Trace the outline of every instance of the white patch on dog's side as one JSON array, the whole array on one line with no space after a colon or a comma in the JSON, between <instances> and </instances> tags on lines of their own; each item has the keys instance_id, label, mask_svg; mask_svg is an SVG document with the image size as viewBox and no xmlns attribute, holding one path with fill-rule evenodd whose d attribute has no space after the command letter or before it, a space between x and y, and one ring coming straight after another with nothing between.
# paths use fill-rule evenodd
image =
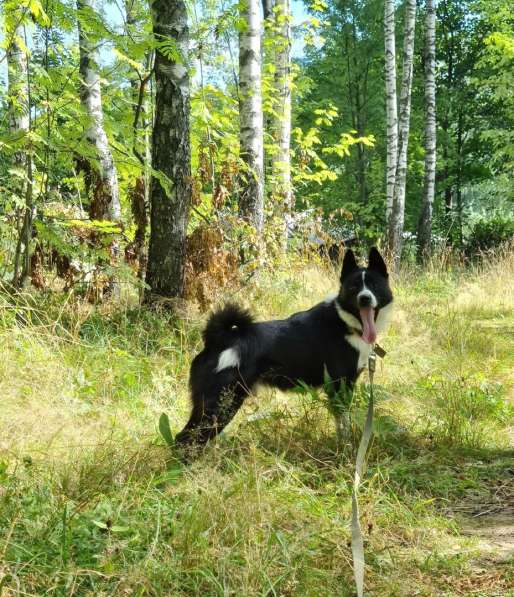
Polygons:
<instances>
[{"instance_id":1,"label":"white patch on dog's side","mask_svg":"<svg viewBox=\"0 0 514 597\"><path fill-rule=\"evenodd\" d=\"M377 334L379 334L385 331L389 325L392 315L394 302L390 302L390 303L380 309L376 319L375 326L376 326Z\"/></svg>"},{"instance_id":2,"label":"white patch on dog's side","mask_svg":"<svg viewBox=\"0 0 514 597\"><path fill-rule=\"evenodd\" d=\"M218 364L215 370L216 374L227 368L239 367L240 363L240 358L237 349L233 348L229 348L221 352L219 357Z\"/></svg>"},{"instance_id":3,"label":"white patch on dog's side","mask_svg":"<svg viewBox=\"0 0 514 597\"><path fill-rule=\"evenodd\" d=\"M351 346L357 350L359 355L358 360L357 370L359 371L366 367L372 349L372 345L369 344L362 339L362 337L355 333L344 336L345 338Z\"/></svg>"},{"instance_id":4,"label":"white patch on dog's side","mask_svg":"<svg viewBox=\"0 0 514 597\"><path fill-rule=\"evenodd\" d=\"M359 330L357 331L362 331L362 325L358 318L357 318L352 314L341 307L337 301L335 301L334 304L337 312L342 321L346 324L349 328Z\"/></svg>"},{"instance_id":5,"label":"white patch on dog's side","mask_svg":"<svg viewBox=\"0 0 514 597\"><path fill-rule=\"evenodd\" d=\"M359 300L361 296L366 296L370 298L371 300L371 306L374 310L377 306L378 302L375 296L371 290L366 286L365 279L365 273L363 270L362 275L363 289L359 292L357 296L357 300Z\"/></svg>"}]
</instances>

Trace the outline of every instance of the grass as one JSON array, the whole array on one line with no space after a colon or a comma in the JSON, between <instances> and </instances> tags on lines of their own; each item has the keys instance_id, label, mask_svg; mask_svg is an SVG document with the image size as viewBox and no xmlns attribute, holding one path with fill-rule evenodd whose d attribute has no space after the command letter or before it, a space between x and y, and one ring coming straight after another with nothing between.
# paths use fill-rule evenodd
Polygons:
<instances>
[{"instance_id":1,"label":"grass","mask_svg":"<svg viewBox=\"0 0 514 597\"><path fill-rule=\"evenodd\" d=\"M190 360L200 348L203 317L191 310L178 318L133 307L130 302L95 309L70 297L65 300L50 294L15 298L0 294L0 500L0 595L188 595L337 596L353 595L349 524L353 450L337 451L333 424L322 401L312 394L286 395L264 390L250 399L236 421L194 464L185 469L174 463L156 427L160 413L166 411L176 432L188 415L187 379ZM371 595L399 596L430 595L514 595L513 555L501 558L465 529L471 514L514 508L514 405L512 367L514 255L507 253L487 265L468 269L405 270L394 282L398 305L390 331L381 343L389 353L376 374L378 401L376 431L360 499L367 554L367 589ZM286 272L262 273L243 298L260 317L281 316L313 304L333 290L335 275L321 267L292 265ZM363 398L354 409L356 443L365 405Z\"/></svg>"}]
</instances>

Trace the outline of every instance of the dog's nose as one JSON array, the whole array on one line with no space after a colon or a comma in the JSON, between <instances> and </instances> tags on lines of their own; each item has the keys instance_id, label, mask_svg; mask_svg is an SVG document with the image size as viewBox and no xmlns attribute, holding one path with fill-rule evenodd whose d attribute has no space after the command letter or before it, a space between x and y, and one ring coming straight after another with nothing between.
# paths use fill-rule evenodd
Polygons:
<instances>
[{"instance_id":1,"label":"dog's nose","mask_svg":"<svg viewBox=\"0 0 514 597\"><path fill-rule=\"evenodd\" d=\"M360 308L370 307L372 303L372 299L370 295L368 294L362 294L362 295L358 297L358 303Z\"/></svg>"}]
</instances>

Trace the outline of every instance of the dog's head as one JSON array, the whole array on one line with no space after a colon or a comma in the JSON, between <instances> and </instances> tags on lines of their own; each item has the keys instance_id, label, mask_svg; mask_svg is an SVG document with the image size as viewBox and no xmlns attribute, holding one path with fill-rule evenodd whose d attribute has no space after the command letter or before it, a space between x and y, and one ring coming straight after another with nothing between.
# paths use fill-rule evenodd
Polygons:
<instances>
[{"instance_id":1,"label":"dog's head","mask_svg":"<svg viewBox=\"0 0 514 597\"><path fill-rule=\"evenodd\" d=\"M347 250L344 257L340 281L340 290L335 303L342 318L351 328L362 331L362 340L373 345L379 332L383 331L387 323L389 312L392 305L393 297L389 284L387 267L380 253L376 248L372 247L369 254L367 267L358 267L353 250Z\"/></svg>"}]
</instances>

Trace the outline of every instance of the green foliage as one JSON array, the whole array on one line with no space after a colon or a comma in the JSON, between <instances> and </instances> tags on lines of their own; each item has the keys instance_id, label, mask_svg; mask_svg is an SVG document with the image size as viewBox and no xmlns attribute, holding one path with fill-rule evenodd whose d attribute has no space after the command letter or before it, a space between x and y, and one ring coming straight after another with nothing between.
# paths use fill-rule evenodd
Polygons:
<instances>
[{"instance_id":1,"label":"green foliage","mask_svg":"<svg viewBox=\"0 0 514 597\"><path fill-rule=\"evenodd\" d=\"M485 445L492 441L491 431L497 421L507 422L514 414L514 409L505 399L505 390L501 384L493 383L477 378L468 377L455 380L447 380L436 376L432 376L421 382L421 389L426 397L433 405L431 420L428 424L428 433L436 436L440 441L445 442L457 443L465 447L474 448Z\"/></svg>"},{"instance_id":2,"label":"green foliage","mask_svg":"<svg viewBox=\"0 0 514 597\"><path fill-rule=\"evenodd\" d=\"M514 25L512 19L510 4L501 0L495 0L491 2L484 2L480 5L490 33L484 38L484 46L477 64L477 77L473 80L480 95L489 105L489 110L494 107L495 117L488 120L485 129L481 133L482 140L492 148L492 166L495 171L508 172L511 176L514 171L514 103L512 95L512 74L514 67Z\"/></svg>"},{"instance_id":3,"label":"green foliage","mask_svg":"<svg viewBox=\"0 0 514 597\"><path fill-rule=\"evenodd\" d=\"M512 69L510 53L512 36L509 3L503 0L479 3L469 0L452 0L438 3L437 22L437 84L438 158L434 231L439 236L460 247L478 212L485 208L488 196L482 195L482 205L476 205L478 190L486 182L493 184L499 172L505 173L512 188L511 143L512 119L510 83ZM307 48L297 77L296 120L305 131L316 118L316 109L333 106L339 111L330 129L321 128L320 135L324 145L330 145L335 136L352 129L362 136L373 136L376 140L372 147L356 146L342 163L337 154L323 156L328 170L337 173L337 180L326 179L321 190L301 185L296 191L301 206L305 197L322 207L327 217L341 209L352 214L352 221L340 221L340 229L372 241L384 235L385 128L383 54L382 5L374 0L363 2L330 3L321 11L307 4L314 15L319 16L318 32L327 42ZM424 82L422 50L424 33L421 6L417 24L416 37L405 220L407 232L416 232L423 189ZM401 27L397 26L397 69L401 70ZM397 22L401 24L402 8L400 4Z\"/></svg>"},{"instance_id":4,"label":"green foliage","mask_svg":"<svg viewBox=\"0 0 514 597\"><path fill-rule=\"evenodd\" d=\"M467 240L466 251L473 256L482 252L497 248L503 244L514 239L514 219L502 216L501 214L498 214L486 220L480 220L476 222L471 231Z\"/></svg>"},{"instance_id":5,"label":"green foliage","mask_svg":"<svg viewBox=\"0 0 514 597\"><path fill-rule=\"evenodd\" d=\"M324 182L338 180L339 176L336 168L332 168L328 165L323 156L335 156L341 159L350 156L350 148L356 144L372 147L375 139L371 136L365 137L355 136L357 132L353 130L348 132L340 133L339 138L329 145L322 137L322 131L331 128L338 115L337 110L333 105L323 109L319 108L314 110L315 119L314 125L304 132L300 127L294 128L292 132L293 141L292 152L294 169L293 176L295 187L302 195L302 202L305 207L311 207L319 193ZM309 183L316 183L318 191L308 195L304 191L304 187L313 188Z\"/></svg>"},{"instance_id":6,"label":"green foliage","mask_svg":"<svg viewBox=\"0 0 514 597\"><path fill-rule=\"evenodd\" d=\"M159 430L163 438L170 448L174 446L174 439L171 431L168 414L162 413L159 419Z\"/></svg>"},{"instance_id":7,"label":"green foliage","mask_svg":"<svg viewBox=\"0 0 514 597\"><path fill-rule=\"evenodd\" d=\"M81 258L91 262L100 248L81 242L81 234L73 239L76 229L95 228L99 238L117 231L105 229L105 225L85 222L90 199L83 169L87 161L95 163L96 158L84 135L89 124L82 110L79 99L78 50L76 43L77 17L74 4L57 1L46 4L33 0L27 6L26 36L34 40L29 45L29 75L31 110L33 114L30 133L16 140L12 139L7 128L8 120L4 115L0 122L0 151L3 158L0 167L0 185L7 190L0 199L0 214L5 215L2 224L15 224L25 200L20 186L13 185L13 169L9 167L14 152L30 150L33 156L34 199L36 206L36 230L42 235L47 249L56 249L69 256L78 252L70 247L81 245ZM148 64L147 57L154 45L148 11L144 2L134 1L132 5L135 20L129 35L122 34L107 24L103 10L95 14L87 9L80 11L79 18L88 36L102 47L109 43L113 49L112 55L100 50L103 65L99 65L102 77L105 124L113 149L120 182L124 222L130 222L128 215L130 205L128 195L142 169L132 150L132 145L140 148L144 141L144 127L133 131L133 89L125 82L143 77ZM47 216L56 212L72 212L74 217L81 220L80 225L73 223L68 215L66 223L60 224L53 218L48 221ZM3 3L6 22L15 14L15 3ZM1 277L10 278L13 258L7 258ZM147 122L147 88L140 123ZM12 244L5 248L7 255L13 252ZM10 42L7 37L3 42L4 47ZM111 62L104 64L106 54ZM26 174L19 171L18 179ZM12 235L11 243L17 239Z\"/></svg>"},{"instance_id":8,"label":"green foliage","mask_svg":"<svg viewBox=\"0 0 514 597\"><path fill-rule=\"evenodd\" d=\"M297 212L323 214L324 231L336 237L356 235L366 242L379 240L384 234L385 144L382 3L378 0L305 3L310 16L299 25L294 14L292 21L295 44L303 37L304 53L292 66L293 129L292 134L292 175ZM438 4L437 57L438 170L434 228L437 242L464 247L476 224L492 208L503 217L512 197L513 111L511 87L512 55L512 24L509 1L451 0ZM10 280L21 213L24 207L27 172L13 158L23 153L32 155L36 227L49 250L53 248L92 262L95 249L73 236L78 227L48 221L56 206L82 220L86 218L90 200L84 163L96 161L85 135L89 123L80 106L75 4L58 0L50 3L33 0L24 3L23 21L30 44L19 38L20 47L28 49L32 131L13 136L8 129L7 102L21 105L19 96L8 98L3 91L0 124L0 276ZM237 213L238 176L241 169L238 152L239 137L237 40L240 27L237 4L202 0L190 6L192 104L191 129L194 202L190 231L203 221L234 220ZM78 16L85 31L99 46L105 126L113 152L121 190L122 214L120 248L132 239L131 193L141 175L155 177L167 190L171 181L151 170L146 149L151 133L153 94L151 72L154 51L158 48L173 61L183 62L173 42L153 39L151 18L146 1L134 0L129 20L114 18L112 2L100 2L96 14L84 8ZM423 180L423 108L422 7L417 27L406 209L406 231L414 232L418 221ZM280 18L266 24L262 88L266 120L277 114L274 53L285 41L277 36ZM280 231L281 198L266 194L267 238L273 244ZM21 5L10 0L2 4L6 30L11 32ZM277 149L269 128L264 140L268 165ZM133 124L142 80L146 81L137 128ZM397 47L401 48L401 27L397 27ZM8 49L8 34L2 40L3 50ZM227 235L238 244L240 233ZM403 9L400 3L397 21L401 22Z\"/></svg>"}]
</instances>

